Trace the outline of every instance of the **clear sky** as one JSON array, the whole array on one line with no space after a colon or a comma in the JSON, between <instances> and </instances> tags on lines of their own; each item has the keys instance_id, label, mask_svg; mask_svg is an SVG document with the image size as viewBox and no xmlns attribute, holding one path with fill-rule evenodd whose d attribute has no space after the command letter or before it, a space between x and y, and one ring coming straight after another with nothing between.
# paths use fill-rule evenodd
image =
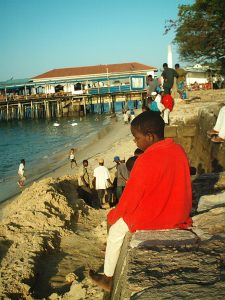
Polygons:
<instances>
[{"instance_id":1,"label":"clear sky","mask_svg":"<svg viewBox=\"0 0 225 300\"><path fill-rule=\"evenodd\" d=\"M192 4L194 0L84 0L0 0L0 9L1 13L0 24L0 81L8 80L12 77L15 79L32 77L57 68L84 66L131 62L137 62L156 67L160 69L163 63L167 61L167 49L174 37L174 32L163 36L165 21L169 19L176 19L179 4ZM175 46L173 46L173 64L180 62Z\"/></svg>"}]
</instances>

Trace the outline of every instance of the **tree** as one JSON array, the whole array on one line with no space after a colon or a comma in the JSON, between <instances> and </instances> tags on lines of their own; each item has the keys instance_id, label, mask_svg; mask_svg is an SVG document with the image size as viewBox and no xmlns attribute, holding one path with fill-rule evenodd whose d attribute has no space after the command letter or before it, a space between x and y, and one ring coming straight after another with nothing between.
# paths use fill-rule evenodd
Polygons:
<instances>
[{"instance_id":1,"label":"tree","mask_svg":"<svg viewBox=\"0 0 225 300\"><path fill-rule=\"evenodd\" d=\"M175 37L174 41L178 46L178 50L181 58L186 61L196 61L200 62L211 61L211 63L215 63L221 68L221 72L225 75L225 0L196 0L194 4L190 5L180 5L178 8L178 20L168 20L165 27L165 33L172 29L175 29Z\"/></svg>"}]
</instances>

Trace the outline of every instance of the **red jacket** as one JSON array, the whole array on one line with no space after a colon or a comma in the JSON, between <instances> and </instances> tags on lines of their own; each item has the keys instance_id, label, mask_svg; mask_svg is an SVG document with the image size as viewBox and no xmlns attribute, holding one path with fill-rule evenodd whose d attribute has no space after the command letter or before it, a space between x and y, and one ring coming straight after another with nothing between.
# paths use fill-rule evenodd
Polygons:
<instances>
[{"instance_id":1,"label":"red jacket","mask_svg":"<svg viewBox=\"0 0 225 300\"><path fill-rule=\"evenodd\" d=\"M168 95L163 96L161 101L163 105L171 111L172 111L174 103L173 99L171 95L167 94Z\"/></svg>"},{"instance_id":2,"label":"red jacket","mask_svg":"<svg viewBox=\"0 0 225 300\"><path fill-rule=\"evenodd\" d=\"M165 139L154 144L147 149L136 161L117 207L112 209L108 214L108 224L114 224L120 217L124 220L132 233L137 230L153 230L179 228L188 228L192 223L190 216L192 205L192 195L190 174L188 161L185 153L182 147L174 142L172 139Z\"/></svg>"}]
</instances>

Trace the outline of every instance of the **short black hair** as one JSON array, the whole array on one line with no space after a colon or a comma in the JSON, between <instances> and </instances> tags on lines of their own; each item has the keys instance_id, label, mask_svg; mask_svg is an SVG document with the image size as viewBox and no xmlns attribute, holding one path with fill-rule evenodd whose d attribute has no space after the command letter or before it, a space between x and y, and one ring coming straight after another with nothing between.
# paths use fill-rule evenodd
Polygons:
<instances>
[{"instance_id":1,"label":"short black hair","mask_svg":"<svg viewBox=\"0 0 225 300\"><path fill-rule=\"evenodd\" d=\"M135 152L134 150L134 155L137 156L145 152L139 148L136 148Z\"/></svg>"},{"instance_id":2,"label":"short black hair","mask_svg":"<svg viewBox=\"0 0 225 300\"><path fill-rule=\"evenodd\" d=\"M175 64L175 68L179 68L181 66L178 64L179 63Z\"/></svg>"},{"instance_id":3,"label":"short black hair","mask_svg":"<svg viewBox=\"0 0 225 300\"><path fill-rule=\"evenodd\" d=\"M126 167L129 172L131 172L132 169L136 160L138 157L137 156L133 156L129 158L126 162Z\"/></svg>"},{"instance_id":4,"label":"short black hair","mask_svg":"<svg viewBox=\"0 0 225 300\"><path fill-rule=\"evenodd\" d=\"M163 68L166 67L168 67L168 65L169 64L165 63L163 64Z\"/></svg>"},{"instance_id":5,"label":"short black hair","mask_svg":"<svg viewBox=\"0 0 225 300\"><path fill-rule=\"evenodd\" d=\"M157 112L151 111L145 111L140 114L131 122L131 126L142 133L142 134L147 135L148 133L152 133L156 135L159 139L163 139L164 137L164 130L165 124L161 116Z\"/></svg>"},{"instance_id":6,"label":"short black hair","mask_svg":"<svg viewBox=\"0 0 225 300\"><path fill-rule=\"evenodd\" d=\"M83 160L83 164L86 163L88 163L88 161L89 160L85 159Z\"/></svg>"}]
</instances>

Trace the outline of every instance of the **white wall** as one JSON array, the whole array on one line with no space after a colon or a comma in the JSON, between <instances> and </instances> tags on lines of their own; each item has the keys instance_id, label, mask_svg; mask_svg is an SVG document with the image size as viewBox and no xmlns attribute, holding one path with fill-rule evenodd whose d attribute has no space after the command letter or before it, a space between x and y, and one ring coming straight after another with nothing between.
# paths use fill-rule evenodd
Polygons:
<instances>
[{"instance_id":1,"label":"white wall","mask_svg":"<svg viewBox=\"0 0 225 300\"><path fill-rule=\"evenodd\" d=\"M193 84L193 83L197 82L198 84L207 83L208 81L208 76L206 72L188 72L186 76L186 81L187 85Z\"/></svg>"}]
</instances>

